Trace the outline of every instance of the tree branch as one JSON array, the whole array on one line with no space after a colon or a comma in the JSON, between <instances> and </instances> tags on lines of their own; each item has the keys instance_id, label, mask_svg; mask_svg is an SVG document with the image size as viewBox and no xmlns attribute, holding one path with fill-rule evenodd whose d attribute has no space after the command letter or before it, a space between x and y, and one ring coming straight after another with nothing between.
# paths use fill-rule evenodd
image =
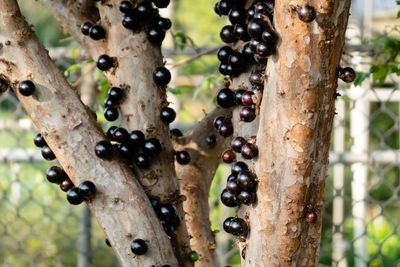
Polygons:
<instances>
[{"instance_id":1,"label":"tree branch","mask_svg":"<svg viewBox=\"0 0 400 267\"><path fill-rule=\"evenodd\" d=\"M176 151L185 149L191 153L192 159L190 165L183 165L175 164L176 171L180 184L182 194L187 198L183 203L188 230L191 237L190 242L191 248L199 253L199 260L195 266L218 266L218 264L215 253L216 244L209 220L209 208L208 199L210 187L217 168L220 162L220 157L222 152L230 142L232 138L224 138L220 136L213 126L213 121L216 116L231 116L231 109L225 109L217 108L211 112L195 127L190 135L178 138L174 138L174 147ZM206 142L206 138L212 135L218 136L217 142L214 147L210 147Z\"/></svg>"},{"instance_id":2,"label":"tree branch","mask_svg":"<svg viewBox=\"0 0 400 267\"><path fill-rule=\"evenodd\" d=\"M318 266L322 219L321 215L331 133L334 115L334 96L337 86L336 69L339 65L350 8L350 0L337 1L331 0L321 0L312 2L317 11L317 19L309 23L301 22L297 15L297 6L293 6L289 0L275 1L275 25L281 37L277 55L269 62L266 71L268 77L261 106L260 126L257 136L257 143L259 150L259 157L256 163L256 171L259 181L257 196L257 205L249 208L250 225L251 229L246 252L246 260L244 266L254 266L264 261L273 266ZM319 213L317 222L307 222L304 215L311 211Z\"/></svg>"},{"instance_id":3,"label":"tree branch","mask_svg":"<svg viewBox=\"0 0 400 267\"><path fill-rule=\"evenodd\" d=\"M23 106L54 152L71 179L77 185L85 180L90 180L95 183L97 190L97 196L88 203L91 210L110 239L114 249L123 266L147 266L167 264L177 265L170 243L159 222L144 192L128 167L116 161L117 157L112 161L99 159L94 152L94 148L97 142L106 138L96 123L94 117L81 102L61 73L49 57L46 50L40 45L36 37L22 17L15 0L4 0L0 6L0 38L1 44L0 73L9 80L16 87L19 81L29 79L35 83L36 89L34 95L27 97L21 95L17 89L16 94ZM141 238L148 241L150 251L144 256L134 257L130 251L130 242L136 238Z\"/></svg>"}]
</instances>

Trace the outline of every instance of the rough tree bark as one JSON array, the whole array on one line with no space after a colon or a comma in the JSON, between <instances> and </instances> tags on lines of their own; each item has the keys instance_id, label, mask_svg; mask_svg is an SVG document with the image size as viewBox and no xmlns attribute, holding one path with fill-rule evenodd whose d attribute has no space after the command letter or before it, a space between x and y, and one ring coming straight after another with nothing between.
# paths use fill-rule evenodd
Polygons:
<instances>
[{"instance_id":1,"label":"rough tree bark","mask_svg":"<svg viewBox=\"0 0 400 267\"><path fill-rule=\"evenodd\" d=\"M20 14L15 0L3 0L0 6L0 74L5 77L16 87L19 81L29 79L35 82L37 89L33 97L25 97L16 92L21 103L56 155L61 164L76 185L85 180L92 180L98 188L97 198L87 203L103 228L123 266L193 266L187 259L187 253L193 249L201 256L196 266L218 266L214 251L216 246L208 218L208 192L222 152L231 140L219 137L215 148L208 147L204 138L216 133L212 125L213 118L218 115L232 116L230 110L216 109L203 119L189 136L170 139L168 126L160 121L159 112L167 103L165 89L155 85L152 78L153 69L164 64L160 47L150 44L143 32L134 34L122 27L118 0L109 0L98 3L98 10L92 0L40 0L81 45L94 60L101 54L107 54L116 60L116 67L105 73L111 84L125 89L126 97L120 108L120 124L130 130L143 130L148 137L156 137L163 142L163 151L149 170L135 169L135 174L116 156L110 161L98 159L94 153L94 145L105 138L93 115L82 103L50 58ZM334 109L334 96L337 86L336 69L339 65L350 6L350 0L337 1L333 0L275 0L275 26L281 37L277 53L268 62L263 98L257 119L251 123L239 122L237 108L233 113L235 135L251 136L257 134L259 157L253 166L259 180L256 205L240 208L238 214L249 222L250 233L246 240L240 240L239 248L247 250L242 266L318 266L322 203ZM173 201L184 219L177 232L177 237L169 241L146 196L158 196L163 201ZM99 22L107 32L105 40L94 41L80 33L80 24L86 21ZM145 256L133 257L129 247L130 241L139 237L149 241L150 250ZM299 5L313 5L317 10L317 19L311 23L304 23L298 19L296 11ZM174 151L188 149L193 157L189 166L174 164ZM231 89L238 89L248 87L248 72L231 81ZM304 218L307 211L316 211L319 215L317 222L309 223Z\"/></svg>"}]
</instances>

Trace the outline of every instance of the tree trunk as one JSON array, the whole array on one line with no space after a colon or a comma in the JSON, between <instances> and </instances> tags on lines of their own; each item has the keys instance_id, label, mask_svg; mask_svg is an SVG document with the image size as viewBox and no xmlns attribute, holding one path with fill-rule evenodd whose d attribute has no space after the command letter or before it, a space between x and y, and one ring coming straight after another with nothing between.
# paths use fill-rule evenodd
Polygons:
<instances>
[{"instance_id":1,"label":"tree trunk","mask_svg":"<svg viewBox=\"0 0 400 267\"><path fill-rule=\"evenodd\" d=\"M343 47L351 0L336 1L332 0L307 1L317 9L317 19L310 23L301 22L297 15L297 5L305 4L305 1L276 0L275 5L275 26L281 37L278 52L268 63L263 100L260 109L260 123L257 135L257 143L259 150L259 157L255 167L259 182L257 194L257 203L246 212L250 225L250 236L246 243L246 259L242 266L318 266L321 231L323 198L331 133L335 111L334 102L337 85L336 71L339 66ZM309 222L304 219L308 212L317 212L318 218L316 222Z\"/></svg>"}]
</instances>

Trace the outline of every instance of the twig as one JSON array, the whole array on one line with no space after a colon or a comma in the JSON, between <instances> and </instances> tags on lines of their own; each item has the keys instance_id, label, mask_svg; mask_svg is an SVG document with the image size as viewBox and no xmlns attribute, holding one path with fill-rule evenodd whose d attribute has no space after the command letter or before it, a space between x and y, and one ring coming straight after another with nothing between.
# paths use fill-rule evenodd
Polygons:
<instances>
[{"instance_id":1,"label":"twig","mask_svg":"<svg viewBox=\"0 0 400 267\"><path fill-rule=\"evenodd\" d=\"M181 65L187 64L196 60L203 56L211 54L216 52L219 48L217 47L218 48L213 48L209 50L207 50L196 55L192 57L179 61L175 63L170 66L171 69L177 67Z\"/></svg>"}]
</instances>

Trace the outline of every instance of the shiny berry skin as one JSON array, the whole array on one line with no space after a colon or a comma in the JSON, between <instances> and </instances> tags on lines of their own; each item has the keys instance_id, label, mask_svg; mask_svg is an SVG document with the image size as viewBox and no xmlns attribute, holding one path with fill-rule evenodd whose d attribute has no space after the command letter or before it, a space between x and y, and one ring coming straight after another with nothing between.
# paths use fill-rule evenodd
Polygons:
<instances>
[{"instance_id":1,"label":"shiny berry skin","mask_svg":"<svg viewBox=\"0 0 400 267\"><path fill-rule=\"evenodd\" d=\"M218 9L220 13L219 15L228 15L229 12L231 8L231 2L230 4L229 0L222 0L219 3L219 5Z\"/></svg>"},{"instance_id":2,"label":"shiny berry skin","mask_svg":"<svg viewBox=\"0 0 400 267\"><path fill-rule=\"evenodd\" d=\"M219 126L218 131L220 135L224 137L228 137L232 135L233 133L233 126L231 121L229 120L224 120L222 124Z\"/></svg>"},{"instance_id":3,"label":"shiny berry skin","mask_svg":"<svg viewBox=\"0 0 400 267\"><path fill-rule=\"evenodd\" d=\"M133 10L133 6L131 2L127 1L123 1L121 2L120 2L119 6L119 10L123 13L128 13L132 11Z\"/></svg>"},{"instance_id":4,"label":"shiny berry skin","mask_svg":"<svg viewBox=\"0 0 400 267\"><path fill-rule=\"evenodd\" d=\"M249 34L252 38L261 39L262 34L268 27L268 23L265 21L261 19L252 19L249 23L247 29Z\"/></svg>"},{"instance_id":5,"label":"shiny berry skin","mask_svg":"<svg viewBox=\"0 0 400 267\"><path fill-rule=\"evenodd\" d=\"M95 40L99 40L105 38L105 30L100 26L95 24L91 26L89 30L89 35L91 39Z\"/></svg>"},{"instance_id":6,"label":"shiny berry skin","mask_svg":"<svg viewBox=\"0 0 400 267\"><path fill-rule=\"evenodd\" d=\"M229 56L228 61L228 65L230 65L234 68L242 68L244 65L245 61L243 55L240 53L235 51Z\"/></svg>"},{"instance_id":7,"label":"shiny berry skin","mask_svg":"<svg viewBox=\"0 0 400 267\"><path fill-rule=\"evenodd\" d=\"M267 57L273 54L274 52L274 47L270 45L262 42L258 44L256 48L256 54L262 57Z\"/></svg>"},{"instance_id":8,"label":"shiny berry skin","mask_svg":"<svg viewBox=\"0 0 400 267\"><path fill-rule=\"evenodd\" d=\"M237 39L244 41L248 41L252 38L248 35L247 28L247 27L243 25L238 24L234 26L234 33Z\"/></svg>"},{"instance_id":9,"label":"shiny berry skin","mask_svg":"<svg viewBox=\"0 0 400 267\"><path fill-rule=\"evenodd\" d=\"M255 110L251 108L246 106L247 107L242 107L240 110L240 118L245 122L249 122L253 121L256 117Z\"/></svg>"},{"instance_id":10,"label":"shiny berry skin","mask_svg":"<svg viewBox=\"0 0 400 267\"><path fill-rule=\"evenodd\" d=\"M118 145L117 149L120 154L124 159L129 160L133 157L135 149L130 143L125 142Z\"/></svg>"},{"instance_id":11,"label":"shiny berry skin","mask_svg":"<svg viewBox=\"0 0 400 267\"><path fill-rule=\"evenodd\" d=\"M228 233L232 232L231 231L231 225L232 221L236 218L232 217L229 217L225 219L223 223L223 229Z\"/></svg>"},{"instance_id":12,"label":"shiny berry skin","mask_svg":"<svg viewBox=\"0 0 400 267\"><path fill-rule=\"evenodd\" d=\"M156 84L161 86L165 86L170 82L171 78L171 74L169 70L167 68L163 67L158 67L153 73L153 79Z\"/></svg>"},{"instance_id":13,"label":"shiny berry skin","mask_svg":"<svg viewBox=\"0 0 400 267\"><path fill-rule=\"evenodd\" d=\"M241 149L243 145L247 142L245 138L239 136L235 138L234 138L231 143L231 148L232 146L233 151L240 153L241 153Z\"/></svg>"},{"instance_id":14,"label":"shiny berry skin","mask_svg":"<svg viewBox=\"0 0 400 267\"><path fill-rule=\"evenodd\" d=\"M232 163L235 159L235 153L231 150L226 150L222 153L221 157L224 162L230 164L228 163Z\"/></svg>"},{"instance_id":15,"label":"shiny berry skin","mask_svg":"<svg viewBox=\"0 0 400 267\"><path fill-rule=\"evenodd\" d=\"M220 89L217 93L217 104L223 108L229 108L235 105L235 98L234 93L233 91L227 88L222 88L224 89Z\"/></svg>"},{"instance_id":16,"label":"shiny berry skin","mask_svg":"<svg viewBox=\"0 0 400 267\"><path fill-rule=\"evenodd\" d=\"M246 223L243 219L239 218L236 218L232 219L229 226L230 226L230 233L236 236L246 236L248 233L248 227Z\"/></svg>"},{"instance_id":17,"label":"shiny berry skin","mask_svg":"<svg viewBox=\"0 0 400 267\"><path fill-rule=\"evenodd\" d=\"M255 54L254 57L255 61L260 64L265 64L263 65L267 64L268 60L268 57L264 57L257 54Z\"/></svg>"},{"instance_id":18,"label":"shiny berry skin","mask_svg":"<svg viewBox=\"0 0 400 267\"><path fill-rule=\"evenodd\" d=\"M129 142L135 146L143 146L143 145L145 141L145 137L144 133L138 130L135 130L131 132L129 136Z\"/></svg>"},{"instance_id":19,"label":"shiny berry skin","mask_svg":"<svg viewBox=\"0 0 400 267\"><path fill-rule=\"evenodd\" d=\"M246 159L250 159L254 158L258 156L258 150L257 146L251 143L246 143L246 144L242 146L242 148L241 152L242 156Z\"/></svg>"},{"instance_id":20,"label":"shiny berry skin","mask_svg":"<svg viewBox=\"0 0 400 267\"><path fill-rule=\"evenodd\" d=\"M221 201L225 206L230 207L236 207L237 205L237 199L236 195L235 195L231 193L226 189L224 189L221 194L220 199L221 197Z\"/></svg>"},{"instance_id":21,"label":"shiny berry skin","mask_svg":"<svg viewBox=\"0 0 400 267\"><path fill-rule=\"evenodd\" d=\"M147 37L150 42L154 44L161 44L165 37L165 30L164 30L160 28L152 28L147 31Z\"/></svg>"},{"instance_id":22,"label":"shiny berry skin","mask_svg":"<svg viewBox=\"0 0 400 267\"><path fill-rule=\"evenodd\" d=\"M33 140L35 145L40 148L46 145L47 145L47 144L45 140L41 134L42 133L38 133L34 136Z\"/></svg>"},{"instance_id":23,"label":"shiny berry skin","mask_svg":"<svg viewBox=\"0 0 400 267\"><path fill-rule=\"evenodd\" d=\"M174 220L176 218L177 214L177 209L175 205L170 203L164 203L160 205L159 212L160 219L165 222L170 222Z\"/></svg>"},{"instance_id":24,"label":"shiny berry skin","mask_svg":"<svg viewBox=\"0 0 400 267\"><path fill-rule=\"evenodd\" d=\"M263 32L262 37L263 41L267 44L275 46L274 45L276 44L278 36L277 38L277 35L272 31L268 31L268 30Z\"/></svg>"},{"instance_id":25,"label":"shiny berry skin","mask_svg":"<svg viewBox=\"0 0 400 267\"><path fill-rule=\"evenodd\" d=\"M170 1L171 0L153 0L154 5L158 8L165 8L169 5Z\"/></svg>"},{"instance_id":26,"label":"shiny berry skin","mask_svg":"<svg viewBox=\"0 0 400 267\"><path fill-rule=\"evenodd\" d=\"M117 120L119 115L118 110L117 108L113 107L106 107L104 111L104 116L107 121L113 121Z\"/></svg>"},{"instance_id":27,"label":"shiny berry skin","mask_svg":"<svg viewBox=\"0 0 400 267\"><path fill-rule=\"evenodd\" d=\"M245 59L248 63L253 64L255 63L254 56L254 54L250 47L250 43L248 43L243 47L242 52L242 54Z\"/></svg>"},{"instance_id":28,"label":"shiny berry skin","mask_svg":"<svg viewBox=\"0 0 400 267\"><path fill-rule=\"evenodd\" d=\"M233 8L229 11L228 16L228 17L233 26L235 24L240 24L245 23L246 17L246 11L242 8Z\"/></svg>"},{"instance_id":29,"label":"shiny berry skin","mask_svg":"<svg viewBox=\"0 0 400 267\"><path fill-rule=\"evenodd\" d=\"M314 7L307 5L303 7L302 6L298 7L297 12L299 19L304 22L308 23L313 21L316 17L316 11Z\"/></svg>"},{"instance_id":30,"label":"shiny berry skin","mask_svg":"<svg viewBox=\"0 0 400 267\"><path fill-rule=\"evenodd\" d=\"M144 142L143 151L145 153L149 155L156 155L160 153L162 148L161 143L158 139L154 138L150 138Z\"/></svg>"},{"instance_id":31,"label":"shiny berry skin","mask_svg":"<svg viewBox=\"0 0 400 267\"><path fill-rule=\"evenodd\" d=\"M306 220L311 223L316 222L318 215L316 212L312 211L310 213L309 211L306 215Z\"/></svg>"},{"instance_id":32,"label":"shiny berry skin","mask_svg":"<svg viewBox=\"0 0 400 267\"><path fill-rule=\"evenodd\" d=\"M84 199L79 193L79 189L76 187L69 189L66 193L67 199L69 203L73 205L77 205L81 204L84 200Z\"/></svg>"},{"instance_id":33,"label":"shiny berry skin","mask_svg":"<svg viewBox=\"0 0 400 267\"><path fill-rule=\"evenodd\" d=\"M124 92L121 88L117 87L111 87L108 91L108 98L118 101L120 101L122 100L124 96Z\"/></svg>"},{"instance_id":34,"label":"shiny berry skin","mask_svg":"<svg viewBox=\"0 0 400 267\"><path fill-rule=\"evenodd\" d=\"M225 118L224 116L218 116L214 118L213 123L214 128L216 128L218 130L220 126L224 122Z\"/></svg>"},{"instance_id":35,"label":"shiny berry skin","mask_svg":"<svg viewBox=\"0 0 400 267\"><path fill-rule=\"evenodd\" d=\"M229 72L227 70L227 64L223 63L220 63L218 68L219 72L223 75L229 75Z\"/></svg>"},{"instance_id":36,"label":"shiny berry skin","mask_svg":"<svg viewBox=\"0 0 400 267\"><path fill-rule=\"evenodd\" d=\"M107 107L115 107L119 105L119 102L115 100L111 99L107 97L104 101L104 106Z\"/></svg>"},{"instance_id":37,"label":"shiny berry skin","mask_svg":"<svg viewBox=\"0 0 400 267\"><path fill-rule=\"evenodd\" d=\"M107 141L101 141L97 143L95 147L95 154L100 158L109 158L112 156L113 152L113 146Z\"/></svg>"},{"instance_id":38,"label":"shiny berry skin","mask_svg":"<svg viewBox=\"0 0 400 267\"><path fill-rule=\"evenodd\" d=\"M231 47L227 46L222 46L224 47L219 48L217 52L217 56L220 62L226 63L228 60L229 56L233 53L233 49Z\"/></svg>"},{"instance_id":39,"label":"shiny berry skin","mask_svg":"<svg viewBox=\"0 0 400 267\"><path fill-rule=\"evenodd\" d=\"M232 43L236 41L237 39L234 33L234 27L231 25L227 25L223 27L220 32L220 37L223 42L228 43Z\"/></svg>"},{"instance_id":40,"label":"shiny berry skin","mask_svg":"<svg viewBox=\"0 0 400 267\"><path fill-rule=\"evenodd\" d=\"M176 153L176 159L179 164L184 165L188 164L190 162L191 158L191 156L189 152L185 150L183 150Z\"/></svg>"},{"instance_id":41,"label":"shiny berry skin","mask_svg":"<svg viewBox=\"0 0 400 267\"><path fill-rule=\"evenodd\" d=\"M240 188L238 184L237 183L236 179L231 179L233 180L227 181L226 188L230 193L234 194L238 194L240 192Z\"/></svg>"},{"instance_id":42,"label":"shiny berry skin","mask_svg":"<svg viewBox=\"0 0 400 267\"><path fill-rule=\"evenodd\" d=\"M90 22L85 22L83 23L82 23L80 28L82 33L85 35L89 35L89 31L93 24Z\"/></svg>"},{"instance_id":43,"label":"shiny berry skin","mask_svg":"<svg viewBox=\"0 0 400 267\"><path fill-rule=\"evenodd\" d=\"M153 9L150 2L144 1L142 1L137 5L136 10L135 8L137 14L140 18L147 19L148 19L151 14L151 13Z\"/></svg>"},{"instance_id":44,"label":"shiny berry skin","mask_svg":"<svg viewBox=\"0 0 400 267\"><path fill-rule=\"evenodd\" d=\"M257 183L254 178L253 174L247 171L241 171L237 176L237 182L241 189L244 190L249 190L253 189L256 185Z\"/></svg>"},{"instance_id":45,"label":"shiny berry skin","mask_svg":"<svg viewBox=\"0 0 400 267\"><path fill-rule=\"evenodd\" d=\"M145 169L149 167L150 167L151 159L151 157L150 156L143 153L139 153L136 157L135 160L135 164L138 168Z\"/></svg>"},{"instance_id":46,"label":"shiny berry skin","mask_svg":"<svg viewBox=\"0 0 400 267\"><path fill-rule=\"evenodd\" d=\"M349 83L354 82L354 81L356 77L356 71L354 69L350 67L347 67L340 70L340 77L344 82Z\"/></svg>"},{"instance_id":47,"label":"shiny berry skin","mask_svg":"<svg viewBox=\"0 0 400 267\"><path fill-rule=\"evenodd\" d=\"M129 134L127 130L123 128L119 127L113 131L113 141L115 141L119 143L121 143L129 139Z\"/></svg>"},{"instance_id":48,"label":"shiny berry skin","mask_svg":"<svg viewBox=\"0 0 400 267\"><path fill-rule=\"evenodd\" d=\"M145 241L141 239L136 239L132 241L130 247L131 245L131 251L136 255L142 255L146 253L148 249L148 245L147 245L146 241Z\"/></svg>"},{"instance_id":49,"label":"shiny berry skin","mask_svg":"<svg viewBox=\"0 0 400 267\"><path fill-rule=\"evenodd\" d=\"M159 197L150 197L149 199L152 206L154 210L158 210L160 206L161 202Z\"/></svg>"},{"instance_id":50,"label":"shiny berry skin","mask_svg":"<svg viewBox=\"0 0 400 267\"><path fill-rule=\"evenodd\" d=\"M227 181L227 182L232 181L236 181L237 179L236 175L233 175L232 173L228 176ZM233 164L235 164L234 162Z\"/></svg>"},{"instance_id":51,"label":"shiny berry skin","mask_svg":"<svg viewBox=\"0 0 400 267\"><path fill-rule=\"evenodd\" d=\"M255 72L251 73L251 74L249 78L250 83L253 85L263 85L264 83L264 76L262 72Z\"/></svg>"},{"instance_id":52,"label":"shiny berry skin","mask_svg":"<svg viewBox=\"0 0 400 267\"><path fill-rule=\"evenodd\" d=\"M175 230L173 226L169 223L162 223L163 228L167 235L167 236L171 237L175 237L177 235L174 232Z\"/></svg>"},{"instance_id":53,"label":"shiny berry skin","mask_svg":"<svg viewBox=\"0 0 400 267\"><path fill-rule=\"evenodd\" d=\"M114 131L119 127L114 126L110 126L107 130L106 132L106 136L112 141L116 141L113 139L113 135Z\"/></svg>"},{"instance_id":54,"label":"shiny berry skin","mask_svg":"<svg viewBox=\"0 0 400 267\"><path fill-rule=\"evenodd\" d=\"M96 194L96 188L93 182L89 181L85 181L81 183L78 188L79 189L79 193L83 198L87 200L93 198Z\"/></svg>"},{"instance_id":55,"label":"shiny berry skin","mask_svg":"<svg viewBox=\"0 0 400 267\"><path fill-rule=\"evenodd\" d=\"M220 2L216 2L214 5L214 12L218 15L222 15L220 11Z\"/></svg>"},{"instance_id":56,"label":"shiny berry skin","mask_svg":"<svg viewBox=\"0 0 400 267\"><path fill-rule=\"evenodd\" d=\"M105 238L105 242L107 246L112 247L110 241L109 243L109 239L107 238Z\"/></svg>"},{"instance_id":57,"label":"shiny berry skin","mask_svg":"<svg viewBox=\"0 0 400 267\"><path fill-rule=\"evenodd\" d=\"M178 129L176 128L172 129L170 131L171 136L179 137L183 136L182 132Z\"/></svg>"},{"instance_id":58,"label":"shiny berry skin","mask_svg":"<svg viewBox=\"0 0 400 267\"><path fill-rule=\"evenodd\" d=\"M138 30L139 28L139 22L136 17L132 14L126 14L122 16L122 20L121 20L123 27L127 28L125 29Z\"/></svg>"},{"instance_id":59,"label":"shiny berry skin","mask_svg":"<svg viewBox=\"0 0 400 267\"><path fill-rule=\"evenodd\" d=\"M265 86L261 85L255 85L253 86L248 90L254 93L255 95L260 94L262 94L264 88L263 87Z\"/></svg>"},{"instance_id":60,"label":"shiny berry skin","mask_svg":"<svg viewBox=\"0 0 400 267\"><path fill-rule=\"evenodd\" d=\"M197 252L193 251L191 251L188 255L188 257L191 262L195 262L198 261L199 257Z\"/></svg>"},{"instance_id":61,"label":"shiny berry skin","mask_svg":"<svg viewBox=\"0 0 400 267\"><path fill-rule=\"evenodd\" d=\"M232 175L236 176L241 172L249 172L249 168L247 164L241 161L240 161L233 163L233 164L231 168Z\"/></svg>"},{"instance_id":62,"label":"shiny berry skin","mask_svg":"<svg viewBox=\"0 0 400 267\"><path fill-rule=\"evenodd\" d=\"M44 145L41 150L41 155L42 153L43 158L49 161L53 160L57 157L55 155L48 145Z\"/></svg>"},{"instance_id":63,"label":"shiny berry skin","mask_svg":"<svg viewBox=\"0 0 400 267\"><path fill-rule=\"evenodd\" d=\"M173 109L169 107L166 107L161 110L160 115L161 120L166 123L170 123L174 121L176 117L176 113Z\"/></svg>"},{"instance_id":64,"label":"shiny berry skin","mask_svg":"<svg viewBox=\"0 0 400 267\"><path fill-rule=\"evenodd\" d=\"M6 92L9 86L8 82L4 79L2 78L0 78L0 93L2 93Z\"/></svg>"},{"instance_id":65,"label":"shiny berry skin","mask_svg":"<svg viewBox=\"0 0 400 267\"><path fill-rule=\"evenodd\" d=\"M234 95L235 99L235 104L240 105L244 104L242 102L242 96L245 91L246 93L246 90L240 89L241 90L236 90L234 93L235 97Z\"/></svg>"},{"instance_id":66,"label":"shiny berry skin","mask_svg":"<svg viewBox=\"0 0 400 267\"><path fill-rule=\"evenodd\" d=\"M241 101L242 101L243 105L248 106L250 106L254 104L253 98L254 94L255 93L249 90L244 93L243 93Z\"/></svg>"},{"instance_id":67,"label":"shiny berry skin","mask_svg":"<svg viewBox=\"0 0 400 267\"><path fill-rule=\"evenodd\" d=\"M61 168L57 166L52 166L46 170L46 176L47 180L51 183L61 184L66 178L67 176L62 168Z\"/></svg>"},{"instance_id":68,"label":"shiny berry skin","mask_svg":"<svg viewBox=\"0 0 400 267\"><path fill-rule=\"evenodd\" d=\"M206 138L206 142L208 146L208 147L212 148L215 147L215 146L217 142L217 137L214 135L210 135L212 136L207 136Z\"/></svg>"},{"instance_id":69,"label":"shiny berry skin","mask_svg":"<svg viewBox=\"0 0 400 267\"><path fill-rule=\"evenodd\" d=\"M34 93L35 89L35 85L32 81L28 80L24 80L26 81L21 81L18 86L18 89L21 95L26 96L30 96Z\"/></svg>"},{"instance_id":70,"label":"shiny berry skin","mask_svg":"<svg viewBox=\"0 0 400 267\"><path fill-rule=\"evenodd\" d=\"M109 69L114 66L113 65L114 63L112 58L107 55L103 54L104 55L101 55L97 58L96 63L97 68L104 71Z\"/></svg>"},{"instance_id":71,"label":"shiny berry skin","mask_svg":"<svg viewBox=\"0 0 400 267\"><path fill-rule=\"evenodd\" d=\"M60 189L65 192L66 192L70 189L74 187L74 185L70 179L68 178L66 178L60 185Z\"/></svg>"},{"instance_id":72,"label":"shiny berry skin","mask_svg":"<svg viewBox=\"0 0 400 267\"><path fill-rule=\"evenodd\" d=\"M168 18L158 17L160 18L157 18L155 25L156 25L160 28L166 31L167 30L171 28L172 24L171 20Z\"/></svg>"},{"instance_id":73,"label":"shiny berry skin","mask_svg":"<svg viewBox=\"0 0 400 267\"><path fill-rule=\"evenodd\" d=\"M255 54L256 52L257 45L261 42L256 39L252 38L249 43L249 47L251 51Z\"/></svg>"},{"instance_id":74,"label":"shiny berry skin","mask_svg":"<svg viewBox=\"0 0 400 267\"><path fill-rule=\"evenodd\" d=\"M254 192L244 191L243 189L238 195L238 200L240 204L249 205L255 202L255 196L256 196Z\"/></svg>"}]
</instances>

